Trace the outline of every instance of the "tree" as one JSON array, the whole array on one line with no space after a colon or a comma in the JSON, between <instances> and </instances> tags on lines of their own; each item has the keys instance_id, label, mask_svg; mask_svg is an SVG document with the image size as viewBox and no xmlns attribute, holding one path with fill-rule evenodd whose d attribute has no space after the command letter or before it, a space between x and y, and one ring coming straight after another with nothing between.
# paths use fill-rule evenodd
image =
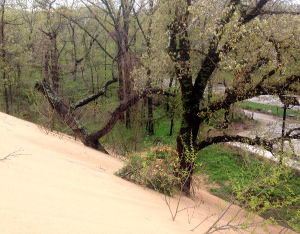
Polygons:
<instances>
[{"instance_id":1,"label":"tree","mask_svg":"<svg viewBox=\"0 0 300 234\"><path fill-rule=\"evenodd\" d=\"M228 130L217 129L216 134L212 135L203 130L205 125L210 122L210 118L222 109L226 110L224 116L224 125L228 125L228 110L234 103L263 94L280 95L292 93L300 94L300 76L296 67L299 63L298 40L300 33L299 29L289 25L297 25L300 13L291 4L270 0L247 1L237 0L205 0L201 1L179 0L163 0L155 2L153 8L158 9L153 15L152 30L151 52L151 56L144 56L142 62L143 66L136 73L155 82L125 100L112 112L109 120L98 132L83 134L82 140L84 144L99 149L99 139L110 131L126 110L143 98L153 94L162 92L162 88L166 91L169 87L164 88L162 84L174 74L180 86L181 104L182 113L180 130L177 139L177 150L179 158L180 170L187 173L181 173L181 178L184 183L183 191L188 194L191 186L194 167L194 162L189 157L189 152L199 151L210 145L225 142L239 142L261 146L272 152L275 145L283 140L300 139L299 128L287 131L283 136L266 139L259 137L254 138L235 135ZM74 110L105 94L109 85L118 81L120 77L120 63L118 79L114 74L114 62L119 60L125 52L119 40L118 52L112 60L112 79L106 82L100 92L67 106L51 92L51 88L45 81L36 84L36 88L45 95L53 106L73 129L84 130L74 116ZM207 87L214 83L216 71L221 71L231 77L226 85L225 92L216 94L210 92L206 95ZM119 24L112 24L120 14L132 14L126 11L111 11L110 3L103 1L104 6L92 4L85 6L101 25L103 19L97 18L92 7L100 8L105 13L112 14L110 23L115 27ZM129 15L124 16L124 20L128 19ZM62 105L65 111L59 110ZM120 10L123 7L121 1ZM156 88L155 83L159 84ZM142 26L138 27L143 30ZM95 42L100 45L99 41Z\"/></svg>"},{"instance_id":2,"label":"tree","mask_svg":"<svg viewBox=\"0 0 300 234\"><path fill-rule=\"evenodd\" d=\"M107 153L103 146L100 144L99 140L109 132L115 126L116 122L120 119L123 112L134 105L140 100L152 94L158 93L162 93L162 90L153 88L144 90L142 93L138 93L136 94L125 102L120 104L111 114L111 117L107 123L99 130L91 134L86 127L81 124L74 113L74 110L79 107L83 106L89 103L99 97L105 94L109 85L116 81L113 79L106 83L100 92L92 95L86 98L74 103L70 106L66 105L62 100L52 89L49 83L45 79L42 83L37 82L34 88L46 97L54 110L61 116L63 120L73 131L76 135L85 145L101 151Z\"/></svg>"},{"instance_id":3,"label":"tree","mask_svg":"<svg viewBox=\"0 0 300 234\"><path fill-rule=\"evenodd\" d=\"M295 12L291 6L270 0L248 1L233 0L229 1L204 1L174 0L171 4L167 1L160 1L162 14L167 15L162 22L167 22L168 43L167 52L172 62L180 87L182 99L182 115L181 126L177 142L177 150L180 160L180 166L182 170L193 171L193 163L188 159L186 150L195 149L200 150L212 144L235 141L262 146L270 151L279 138L278 137L271 140L230 135L224 131L215 136L204 135L208 134L198 130L206 123L214 113L222 109L228 109L233 103L263 94L281 95L288 93L299 93L299 87L300 77L297 70L284 70L298 63L299 54L292 49L297 43L293 35L300 35L297 29L283 26L287 23L298 19L299 12ZM238 78L216 101L206 102L205 90L217 69L221 69L238 73ZM285 138L300 139L300 134L296 130L286 133ZM187 181L184 191L189 193L193 174L188 172L189 178L182 178ZM206 48L199 48L200 41L196 39L200 36ZM206 24L211 26L202 27Z\"/></svg>"},{"instance_id":4,"label":"tree","mask_svg":"<svg viewBox=\"0 0 300 234\"><path fill-rule=\"evenodd\" d=\"M131 18L131 14L136 0L120 0L120 2L113 2L105 0L97 1L99 0L87 0L82 2L88 10L90 14L90 18L95 20L98 25L103 29L104 33L108 33L114 41L116 46L117 56L115 60L117 64L118 68L119 98L120 102L124 100L129 100L133 93L133 81L131 75L134 65L136 58L134 54L130 49L132 42L135 37L136 31L133 32L133 35L130 35ZM125 119L126 127L130 129L131 123L131 112L129 108L126 112ZM106 49L102 46L101 46L104 51ZM114 57L110 55L111 59ZM108 54L106 50L106 54Z\"/></svg>"},{"instance_id":5,"label":"tree","mask_svg":"<svg viewBox=\"0 0 300 234\"><path fill-rule=\"evenodd\" d=\"M18 96L21 96L22 90L20 89L21 83L21 77L22 69L21 58L23 53L27 50L25 45L27 41L26 38L26 31L22 27L23 23L19 16L20 11L16 7L15 1L1 1L0 8L0 56L1 78L1 92L3 89L3 95L5 106L5 112L11 114L15 113L14 107L20 108L20 106L14 104L20 104L15 102ZM23 58L23 62L24 61L28 60Z\"/></svg>"},{"instance_id":6,"label":"tree","mask_svg":"<svg viewBox=\"0 0 300 234\"><path fill-rule=\"evenodd\" d=\"M39 29L46 37L43 41L46 48L44 62L44 66L45 78L48 82L52 81L53 85L54 92L59 92L60 80L60 71L59 58L64 47L66 42L65 42L60 51L58 48L58 38L59 34L65 26L66 22L62 21L65 19L61 15L56 12L58 11L53 11L53 5L57 1L38 1L38 7L42 9L41 13L44 14L44 24Z\"/></svg>"},{"instance_id":7,"label":"tree","mask_svg":"<svg viewBox=\"0 0 300 234\"><path fill-rule=\"evenodd\" d=\"M151 58L151 50L152 24L154 13L155 13L154 4L153 0L150 0L147 6L146 2L145 4L143 1L140 8L144 9L145 13L145 14L148 18L148 25L146 25L146 31L144 28L141 22L139 14L137 14L141 11L137 11L133 8L134 17L143 36L143 38L145 42L147 50L146 49L146 54L149 59ZM154 134L153 112L153 98L151 97L146 98L148 110L148 114L146 124L146 129L150 135ZM151 71L148 67L147 72L147 76L146 85L149 89L151 86L151 81L150 77Z\"/></svg>"},{"instance_id":8,"label":"tree","mask_svg":"<svg viewBox=\"0 0 300 234\"><path fill-rule=\"evenodd\" d=\"M70 105L65 104L62 99L58 96L57 90L51 88L48 79L36 84L36 89L46 96L54 109L62 116L64 120L71 128L83 143L92 147L106 152L102 146L100 146L98 140L110 131L117 121L123 119L123 112L126 111L126 127L130 127L130 113L129 109L141 99L145 97L149 98L152 93L156 93L162 90L148 86L140 92L133 91L133 81L131 73L137 61L135 54L130 49L135 37L137 30L134 29L133 36L129 37L129 31L131 12L133 8L134 1L122 1L119 10L112 2L104 1L99 2L87 1L84 4L87 10L82 12L96 28L94 33L92 27L87 27L88 23L85 19L79 20L83 16L76 17L76 13L73 14L72 10L65 7L61 7L60 14L70 22L77 26L90 37L93 42L111 59L111 68L112 78L104 83L101 89L97 92ZM78 108L98 99L100 97L105 95L109 87L119 81L119 91L118 93L121 104L117 107L115 111L111 113L111 118L101 131L97 133L91 134L79 123L74 111ZM103 44L103 37L98 33L106 33L112 38L115 43L117 51L114 58ZM115 64L117 62L118 74L115 74ZM83 57L80 61L87 58ZM75 47L73 42L74 50Z\"/></svg>"}]
</instances>

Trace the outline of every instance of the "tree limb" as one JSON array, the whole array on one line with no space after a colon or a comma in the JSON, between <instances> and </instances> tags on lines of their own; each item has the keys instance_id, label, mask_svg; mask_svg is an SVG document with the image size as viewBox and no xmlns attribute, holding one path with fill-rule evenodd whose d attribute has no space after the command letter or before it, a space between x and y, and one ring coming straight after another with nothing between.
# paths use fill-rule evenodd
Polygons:
<instances>
[{"instance_id":1,"label":"tree limb","mask_svg":"<svg viewBox=\"0 0 300 234\"><path fill-rule=\"evenodd\" d=\"M111 118L110 119L104 127L100 130L88 136L88 138L94 140L98 140L109 132L114 126L117 122L121 116L121 114L129 108L136 104L139 100L144 98L152 94L163 94L169 96L173 96L173 94L168 93L163 91L163 90L156 88L151 88L144 90L142 93L134 95L134 96L118 106L111 114Z\"/></svg>"},{"instance_id":2,"label":"tree limb","mask_svg":"<svg viewBox=\"0 0 300 234\"><path fill-rule=\"evenodd\" d=\"M260 95L266 94L270 94L263 86L263 82L268 78L275 74L276 70L275 68L268 73L262 77L261 81L254 87L246 90L239 90L237 86L227 90L226 95L223 99L215 101L206 107L201 109L199 112L198 116L201 118L205 119L209 117L212 113L217 111L221 109L223 109L236 102L244 100ZM273 92L274 95L277 92Z\"/></svg>"},{"instance_id":3,"label":"tree limb","mask_svg":"<svg viewBox=\"0 0 300 234\"><path fill-rule=\"evenodd\" d=\"M285 141L289 141L294 139L299 140L300 138L300 133L292 135L290 135L293 131L300 130L300 128L291 129L288 133L283 136L278 137L271 139L264 139L260 137L256 136L255 138L246 137L237 135L235 136L225 134L220 136L210 137L207 138L198 143L195 148L198 150L200 150L204 148L213 144L229 142L235 142L244 143L253 146L259 146L263 147L266 151L272 152L273 148L273 146L279 142Z\"/></svg>"},{"instance_id":4,"label":"tree limb","mask_svg":"<svg viewBox=\"0 0 300 234\"><path fill-rule=\"evenodd\" d=\"M82 99L76 102L71 105L71 110L73 111L79 107L83 106L95 100L99 97L103 95L107 92L108 86L118 81L118 80L115 76L113 66L115 61L118 57L117 55L113 60L111 65L112 69L112 79L107 81L104 85L103 87L98 93L90 95L90 96L84 99Z\"/></svg>"},{"instance_id":5,"label":"tree limb","mask_svg":"<svg viewBox=\"0 0 300 234\"><path fill-rule=\"evenodd\" d=\"M242 24L246 24L252 20L259 15L263 14L262 13L262 8L271 0L259 0L256 5L249 13L244 16L241 22Z\"/></svg>"},{"instance_id":6,"label":"tree limb","mask_svg":"<svg viewBox=\"0 0 300 234\"><path fill-rule=\"evenodd\" d=\"M82 125L76 117L75 115L70 109L52 89L49 83L47 83L44 79L42 83L36 82L35 87L33 87L46 97L48 101L54 110L61 116L63 120L72 130L75 134L81 141L84 144L93 148L101 151L108 154L107 152L101 144L97 141L89 142L87 138L90 133L86 127Z\"/></svg>"},{"instance_id":7,"label":"tree limb","mask_svg":"<svg viewBox=\"0 0 300 234\"><path fill-rule=\"evenodd\" d=\"M209 137L204 140L203 140L198 144L197 144L195 148L198 150L200 150L204 148L213 144L229 142L236 142L243 143L254 146L258 145L271 152L273 148L273 145L271 140L269 140L263 139L259 137L253 138L236 135L236 136L227 135L225 134L226 135L211 137Z\"/></svg>"}]
</instances>

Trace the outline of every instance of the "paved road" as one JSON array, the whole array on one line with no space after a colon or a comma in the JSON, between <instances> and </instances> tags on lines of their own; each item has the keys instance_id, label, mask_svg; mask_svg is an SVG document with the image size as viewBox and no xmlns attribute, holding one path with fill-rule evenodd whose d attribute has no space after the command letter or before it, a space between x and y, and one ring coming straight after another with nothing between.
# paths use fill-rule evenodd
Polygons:
<instances>
[{"instance_id":1,"label":"paved road","mask_svg":"<svg viewBox=\"0 0 300 234\"><path fill-rule=\"evenodd\" d=\"M258 121L261 122L261 126L256 133L260 136L264 136L270 138L278 137L281 136L282 130L282 118L280 117L275 116L261 113L253 112L244 109L244 113L249 116L253 115L253 119ZM287 131L294 128L299 128L300 126L300 122L293 119L287 118L286 121L286 128L285 126L286 131Z\"/></svg>"},{"instance_id":2,"label":"paved road","mask_svg":"<svg viewBox=\"0 0 300 234\"><path fill-rule=\"evenodd\" d=\"M261 113L253 112L244 109L245 114L249 116L253 115L253 119L258 120L262 125L253 131L246 131L239 134L243 136L253 137L258 136L267 138L271 139L275 137L281 136L282 128L282 118L271 115ZM278 160L269 152L265 151L258 147L249 146L244 144L234 143L234 145L238 146L248 151L259 154L266 157L274 160ZM290 119L286 119L286 132L290 129L300 127L300 122ZM292 153L300 158L300 140L292 140L292 146L293 148ZM294 167L300 168L299 163L294 160L289 160L288 164ZM291 148L287 142L286 143L284 148L286 152L291 152Z\"/></svg>"}]
</instances>

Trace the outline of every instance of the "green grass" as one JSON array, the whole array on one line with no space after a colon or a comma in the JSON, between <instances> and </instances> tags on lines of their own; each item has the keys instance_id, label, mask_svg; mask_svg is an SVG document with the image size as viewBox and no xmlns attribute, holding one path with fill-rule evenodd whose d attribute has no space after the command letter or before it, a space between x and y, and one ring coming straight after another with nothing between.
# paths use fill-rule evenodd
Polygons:
<instances>
[{"instance_id":1,"label":"green grass","mask_svg":"<svg viewBox=\"0 0 300 234\"><path fill-rule=\"evenodd\" d=\"M170 137L170 127L171 123L169 119L164 118L162 119L154 119L154 134L150 136L146 130L145 124L138 122L133 122L131 129L127 129L124 124L119 121L109 134L106 135L101 141L109 148L114 149L118 154L125 155L130 154L134 152L140 152L149 151L151 147L154 147L158 145L166 145L170 146L174 149L176 142L176 137L177 137L180 125L180 121L174 120L173 134Z\"/></svg>"},{"instance_id":2,"label":"green grass","mask_svg":"<svg viewBox=\"0 0 300 234\"><path fill-rule=\"evenodd\" d=\"M208 175L206 182L207 184L211 184L210 189L211 193L219 197L228 201L235 194L237 184L246 187L250 185L255 181L264 176L268 177L269 173L276 164L273 163L254 155L250 155L238 149L230 148L222 144L208 147L200 151L198 157L198 162L202 164L201 172ZM291 174L281 175L278 184L275 186L270 186L265 190L269 193L266 197L271 201L285 201L288 199L295 199L290 208L282 207L265 212L262 216L266 218L273 217L279 220L291 220L296 216L300 209L300 203L299 199L300 195L300 179L299 172L292 171ZM262 191L262 187L257 187L257 188L250 190L248 196L252 196ZM298 220L295 224L294 230L295 229L300 227L300 221ZM282 222L279 224L286 226L293 226L286 222Z\"/></svg>"},{"instance_id":3,"label":"green grass","mask_svg":"<svg viewBox=\"0 0 300 234\"><path fill-rule=\"evenodd\" d=\"M270 105L258 103L248 101L244 101L244 102L237 103L236 106L237 106L244 109L251 110L256 110L261 107L261 111L260 112L268 114L268 110L271 110L273 115L281 117L283 116L284 109L282 107L278 107ZM295 110L287 109L286 115L296 115L296 119L299 120L300 120L300 110Z\"/></svg>"},{"instance_id":4,"label":"green grass","mask_svg":"<svg viewBox=\"0 0 300 234\"><path fill-rule=\"evenodd\" d=\"M170 133L171 121L169 120L161 120L159 121L155 121L154 130L154 135L150 135L146 134L145 135L144 139L147 143L157 145L157 144L172 145L176 142L177 135L180 128L180 121L174 121L173 132L173 133L170 137Z\"/></svg>"}]
</instances>

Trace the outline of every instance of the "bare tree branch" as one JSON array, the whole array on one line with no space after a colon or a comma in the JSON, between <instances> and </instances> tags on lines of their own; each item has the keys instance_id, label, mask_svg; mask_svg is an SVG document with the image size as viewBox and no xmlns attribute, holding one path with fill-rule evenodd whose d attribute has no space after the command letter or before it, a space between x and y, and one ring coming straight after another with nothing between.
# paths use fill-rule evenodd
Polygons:
<instances>
[{"instance_id":1,"label":"bare tree branch","mask_svg":"<svg viewBox=\"0 0 300 234\"><path fill-rule=\"evenodd\" d=\"M61 15L65 18L73 22L74 23L81 29L90 37L95 41L105 54L111 58L112 60L113 58L108 52L102 45L98 39L97 40L98 35L94 36L88 31L90 30L88 30L81 25L77 20L67 16L67 15L62 12L59 12L60 16Z\"/></svg>"},{"instance_id":2,"label":"bare tree branch","mask_svg":"<svg viewBox=\"0 0 300 234\"><path fill-rule=\"evenodd\" d=\"M71 110L73 111L79 107L81 107L95 100L101 96L102 96L107 92L109 85L110 85L118 81L119 80L115 77L114 70L114 63L118 56L116 56L113 60L111 65L112 73L112 79L107 81L104 85L103 87L98 93L90 95L90 96L84 99L82 99L76 102L71 105Z\"/></svg>"},{"instance_id":3,"label":"bare tree branch","mask_svg":"<svg viewBox=\"0 0 300 234\"><path fill-rule=\"evenodd\" d=\"M262 13L262 8L271 0L259 0L256 5L252 10L251 8L251 11L244 16L241 23L244 24L248 23L249 22L259 15L263 14Z\"/></svg>"}]
</instances>

